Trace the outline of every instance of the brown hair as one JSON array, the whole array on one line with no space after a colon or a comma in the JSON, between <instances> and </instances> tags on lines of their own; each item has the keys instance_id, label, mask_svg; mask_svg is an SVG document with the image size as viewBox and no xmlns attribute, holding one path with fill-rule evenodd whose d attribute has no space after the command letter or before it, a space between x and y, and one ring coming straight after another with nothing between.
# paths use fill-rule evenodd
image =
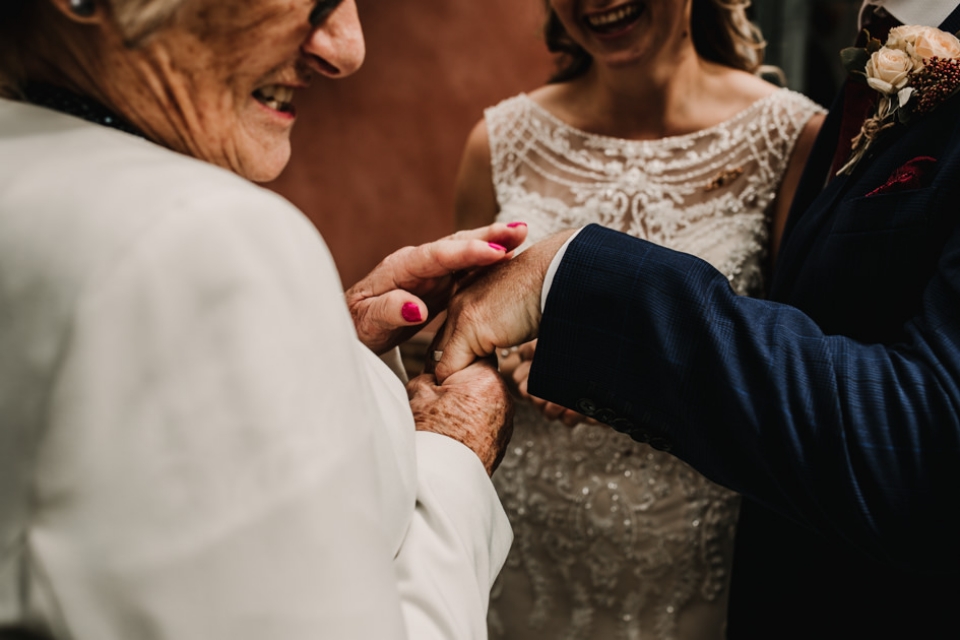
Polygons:
<instances>
[{"instance_id":1,"label":"brown hair","mask_svg":"<svg viewBox=\"0 0 960 640\"><path fill-rule=\"evenodd\" d=\"M692 0L691 25L693 43L698 55L707 60L752 73L756 72L761 66L765 44L759 31L747 17L746 12L751 0ZM549 51L557 55L557 71L549 82L561 82L575 78L586 72L592 63L592 56L570 38L550 4L545 0L547 17L544 28L544 37Z\"/></svg>"}]
</instances>

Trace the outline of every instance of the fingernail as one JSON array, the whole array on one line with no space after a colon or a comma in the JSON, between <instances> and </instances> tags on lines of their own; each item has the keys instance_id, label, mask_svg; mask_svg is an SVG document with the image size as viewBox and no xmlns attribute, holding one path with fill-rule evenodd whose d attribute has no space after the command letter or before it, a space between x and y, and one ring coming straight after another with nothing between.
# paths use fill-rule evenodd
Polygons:
<instances>
[{"instance_id":1,"label":"fingernail","mask_svg":"<svg viewBox=\"0 0 960 640\"><path fill-rule=\"evenodd\" d=\"M527 226L527 223L518 221L519 222L512 222L506 225L510 228L516 228L522 226Z\"/></svg>"},{"instance_id":2,"label":"fingernail","mask_svg":"<svg viewBox=\"0 0 960 640\"><path fill-rule=\"evenodd\" d=\"M489 246L494 249L500 251L506 251L505 247L495 243L488 243Z\"/></svg>"},{"instance_id":3,"label":"fingernail","mask_svg":"<svg viewBox=\"0 0 960 640\"><path fill-rule=\"evenodd\" d=\"M418 305L414 303L405 303L402 308L402 316L406 322L422 322L422 316Z\"/></svg>"}]
</instances>

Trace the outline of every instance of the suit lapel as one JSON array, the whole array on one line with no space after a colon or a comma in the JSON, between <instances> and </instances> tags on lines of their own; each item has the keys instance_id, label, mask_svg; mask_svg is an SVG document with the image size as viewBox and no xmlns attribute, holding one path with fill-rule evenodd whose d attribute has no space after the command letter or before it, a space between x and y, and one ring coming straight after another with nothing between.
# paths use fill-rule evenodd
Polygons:
<instances>
[{"instance_id":1,"label":"suit lapel","mask_svg":"<svg viewBox=\"0 0 960 640\"><path fill-rule=\"evenodd\" d=\"M849 176L840 176L832 180L825 187L840 133L845 98L842 90L830 108L803 172L789 214L781 244L777 266L774 271L770 294L773 299L786 300L789 295L788 282L794 279L797 267L802 263L802 257L808 253L811 244L817 236L816 230L822 225L833 203L845 186Z\"/></svg>"},{"instance_id":2,"label":"suit lapel","mask_svg":"<svg viewBox=\"0 0 960 640\"><path fill-rule=\"evenodd\" d=\"M771 287L770 298L777 300L789 300L792 285L805 259L809 257L824 225L831 220L836 201L847 189L851 183L851 178L862 174L874 158L882 157L904 134L910 127L898 126L879 139L871 150L870 157L864 159L851 176L843 175L829 179L828 175L839 140L845 103L845 91L840 91L829 112L809 158L800 182L789 214L780 249L777 267L774 272ZM960 5L958 5L940 26L942 30L953 33L960 29Z\"/></svg>"},{"instance_id":3,"label":"suit lapel","mask_svg":"<svg viewBox=\"0 0 960 640\"><path fill-rule=\"evenodd\" d=\"M956 33L960 28L960 5L958 5L939 27L942 30L951 33Z\"/></svg>"}]
</instances>

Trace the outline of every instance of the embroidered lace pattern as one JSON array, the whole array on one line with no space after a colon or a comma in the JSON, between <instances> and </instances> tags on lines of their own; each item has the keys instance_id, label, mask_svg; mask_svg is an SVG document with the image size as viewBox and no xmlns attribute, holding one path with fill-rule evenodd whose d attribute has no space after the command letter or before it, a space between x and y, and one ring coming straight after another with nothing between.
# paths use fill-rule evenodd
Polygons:
<instances>
[{"instance_id":1,"label":"embroidered lace pattern","mask_svg":"<svg viewBox=\"0 0 960 640\"><path fill-rule=\"evenodd\" d=\"M572 429L544 419L530 404L519 403L513 441L494 480L515 530L514 547L492 595L490 621L491 637L516 640L647 639L723 638L728 584L738 500L734 494L710 482L678 460L605 427L583 424ZM522 94L485 111L500 220L526 220L532 242L558 230L595 222L701 257L725 274L738 294L757 295L762 292L768 216L799 132L819 107L799 94L781 89L727 121L694 134L649 141L633 141L589 134L568 126Z\"/></svg>"}]
</instances>

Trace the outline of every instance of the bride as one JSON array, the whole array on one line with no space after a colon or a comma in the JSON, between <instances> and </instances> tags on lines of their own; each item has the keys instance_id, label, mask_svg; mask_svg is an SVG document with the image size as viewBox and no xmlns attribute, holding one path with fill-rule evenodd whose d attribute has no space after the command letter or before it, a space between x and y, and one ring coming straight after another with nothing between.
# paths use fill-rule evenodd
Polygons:
<instances>
[{"instance_id":1,"label":"bride","mask_svg":"<svg viewBox=\"0 0 960 640\"><path fill-rule=\"evenodd\" d=\"M762 295L766 262L774 256L802 167L822 120L822 110L802 96L757 78L763 44L745 16L746 0L547 0L546 42L560 57L559 71L548 85L490 107L468 139L458 179L457 224L464 229L499 220L526 220L531 243L559 230L595 222L701 257L727 275L734 290L743 295ZM491 601L491 635L524 640L565 638L674 638L690 640L722 637L738 499L733 493L713 484L676 459L614 431L585 422L575 413L530 397L517 408L514 438L495 481L515 531L515 543ZM524 396L534 343L502 354L502 365Z\"/></svg>"}]
</instances>

